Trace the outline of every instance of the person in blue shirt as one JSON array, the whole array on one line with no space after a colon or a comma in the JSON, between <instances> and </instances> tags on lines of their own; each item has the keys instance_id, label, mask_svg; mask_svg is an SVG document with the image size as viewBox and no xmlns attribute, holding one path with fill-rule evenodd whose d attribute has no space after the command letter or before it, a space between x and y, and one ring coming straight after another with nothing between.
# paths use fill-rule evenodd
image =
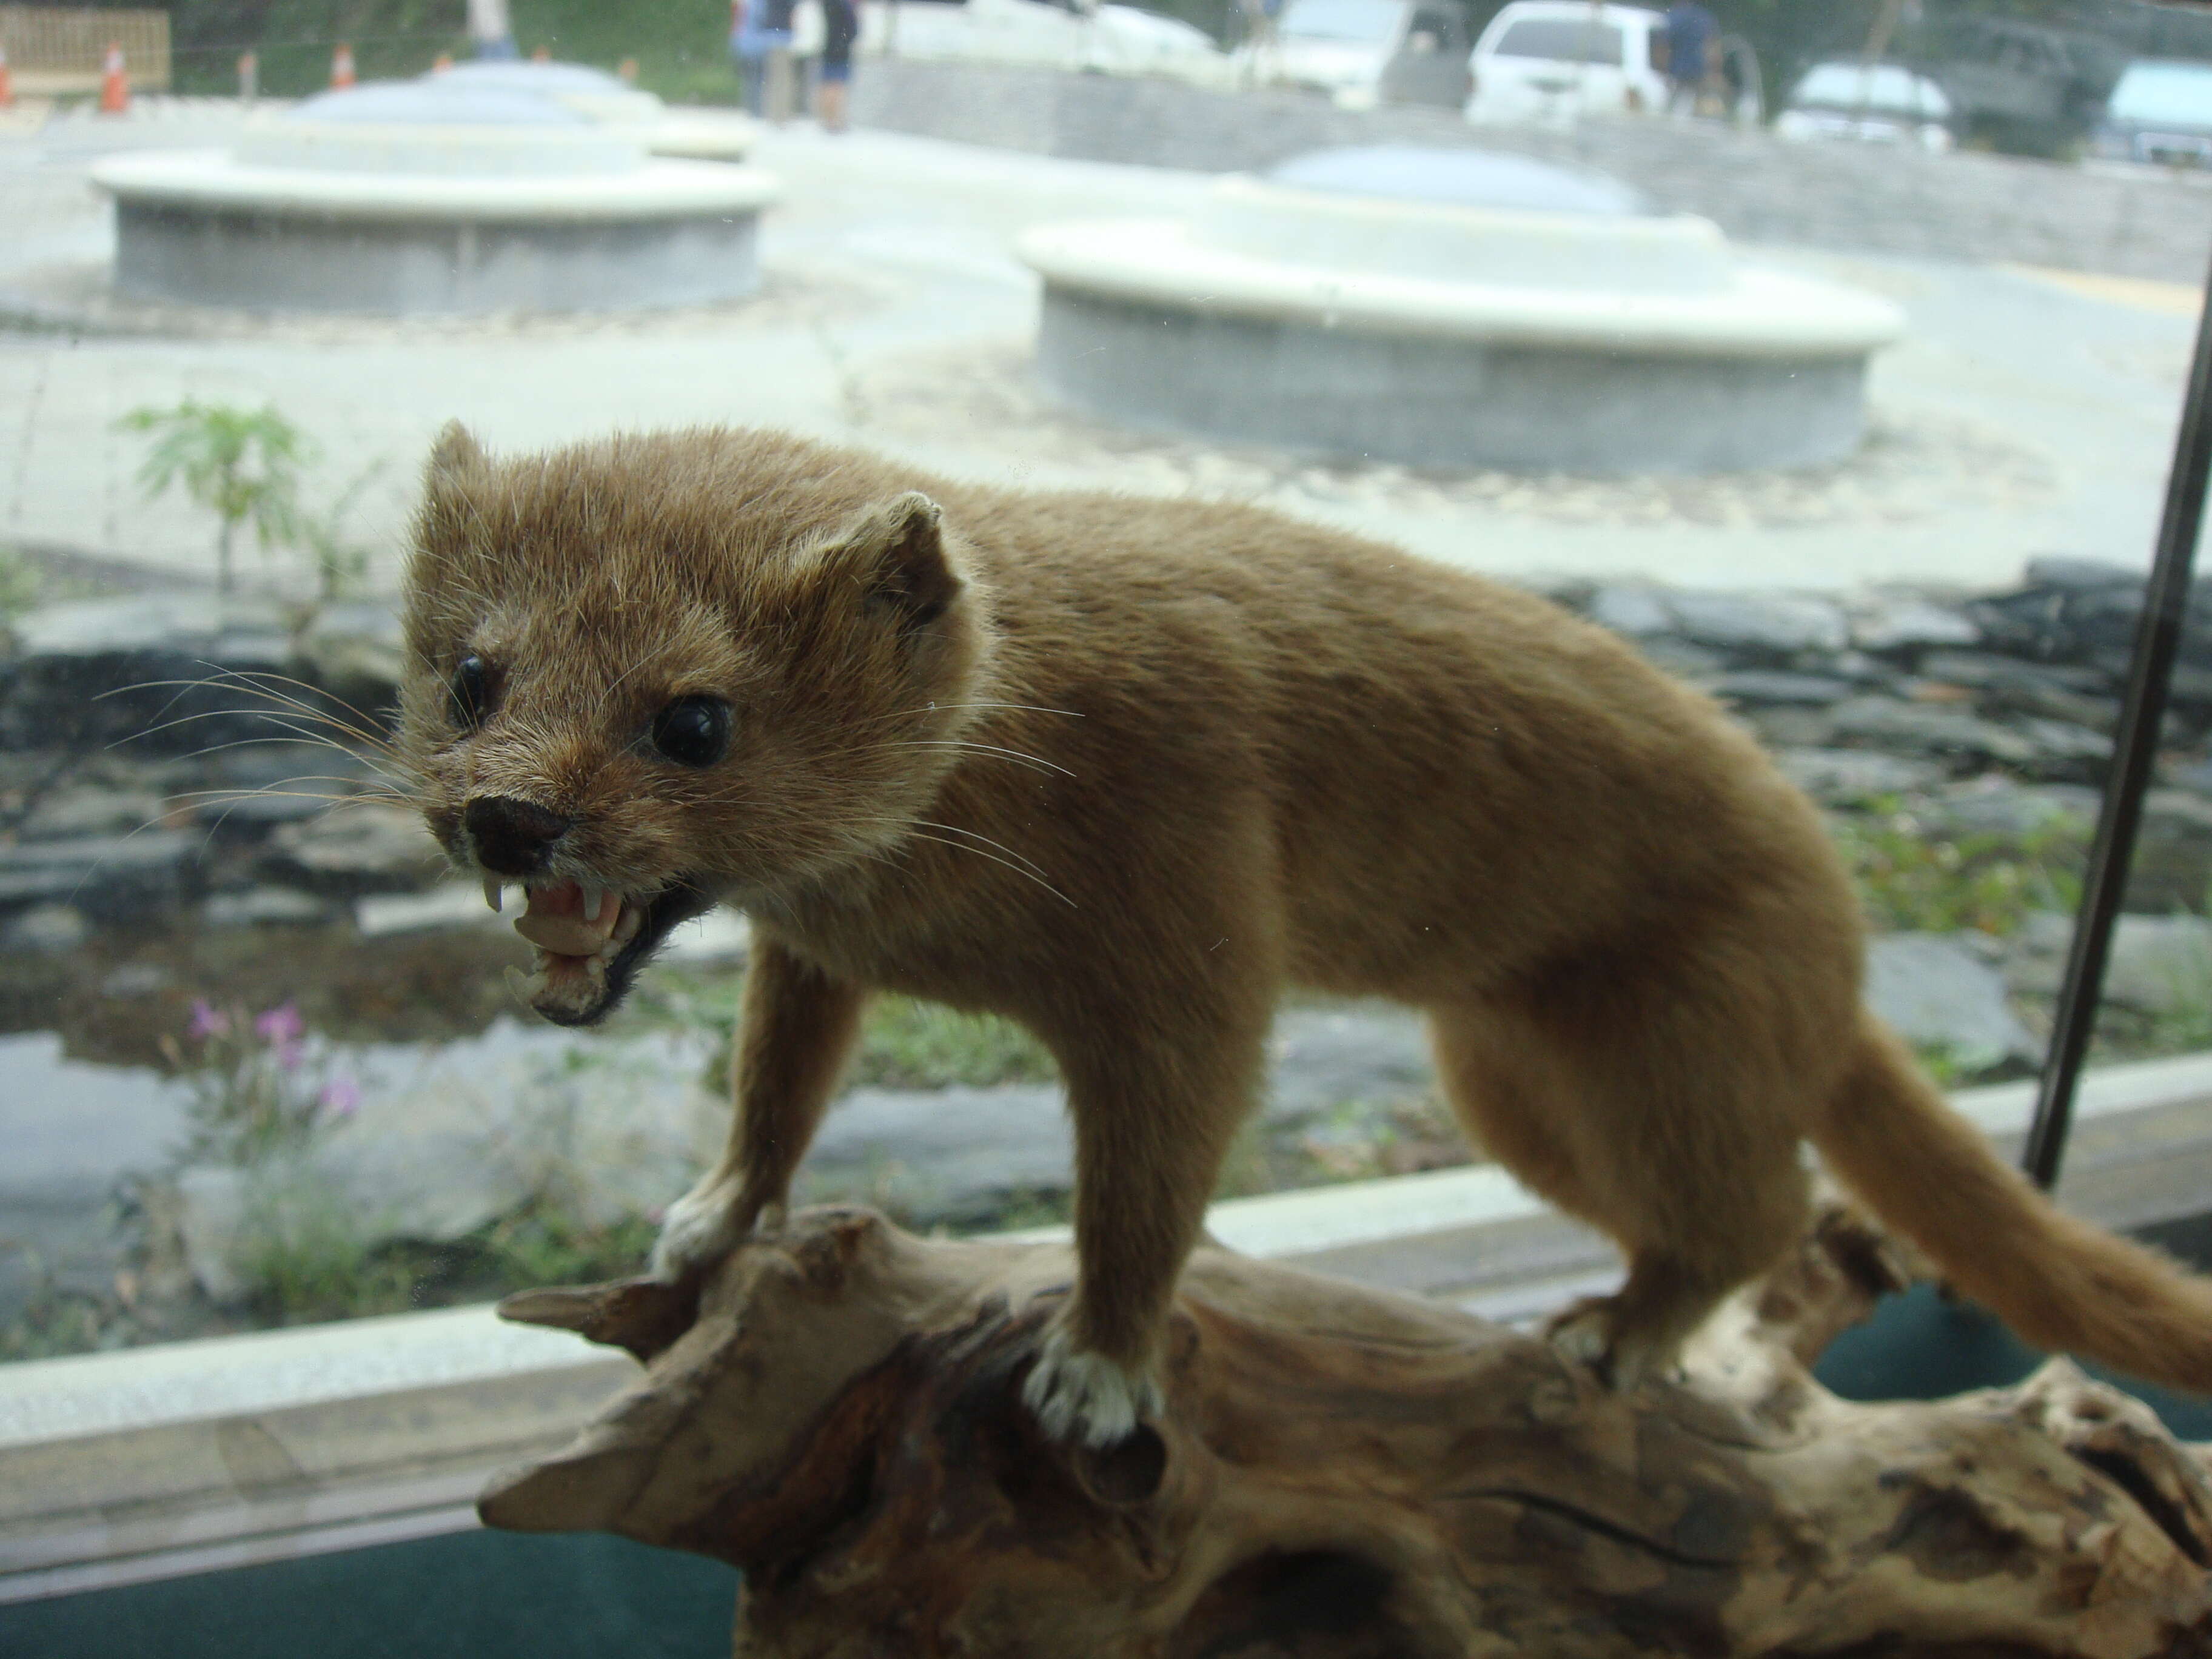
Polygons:
<instances>
[{"instance_id":1,"label":"person in blue shirt","mask_svg":"<svg viewBox=\"0 0 2212 1659\"><path fill-rule=\"evenodd\" d=\"M1711 71L1713 45L1719 28L1714 15L1697 0L1676 0L1666 12L1663 33L1667 58L1665 70L1669 84L1668 112L1681 110L1693 112Z\"/></svg>"},{"instance_id":2,"label":"person in blue shirt","mask_svg":"<svg viewBox=\"0 0 2212 1659\"><path fill-rule=\"evenodd\" d=\"M756 116L771 112L766 110L768 71L771 52L781 51L787 55L793 42L792 15L795 0L732 0L731 50L741 74L744 108ZM779 117L788 116L788 108L772 112Z\"/></svg>"}]
</instances>

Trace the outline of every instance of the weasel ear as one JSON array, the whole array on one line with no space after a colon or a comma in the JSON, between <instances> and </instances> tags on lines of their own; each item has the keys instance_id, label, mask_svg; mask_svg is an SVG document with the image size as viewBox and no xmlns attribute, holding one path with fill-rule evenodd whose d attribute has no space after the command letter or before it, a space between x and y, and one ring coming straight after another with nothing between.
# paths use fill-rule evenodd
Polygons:
<instances>
[{"instance_id":1,"label":"weasel ear","mask_svg":"<svg viewBox=\"0 0 2212 1659\"><path fill-rule=\"evenodd\" d=\"M963 586L947 557L941 529L941 508L921 492L908 491L871 510L842 539L842 548L862 571L869 600L893 611L905 629L921 627L943 614Z\"/></svg>"},{"instance_id":2,"label":"weasel ear","mask_svg":"<svg viewBox=\"0 0 2212 1659\"><path fill-rule=\"evenodd\" d=\"M482 470L487 461L483 451L468 430L458 419L447 422L436 439L426 470L426 486L434 490Z\"/></svg>"}]
</instances>

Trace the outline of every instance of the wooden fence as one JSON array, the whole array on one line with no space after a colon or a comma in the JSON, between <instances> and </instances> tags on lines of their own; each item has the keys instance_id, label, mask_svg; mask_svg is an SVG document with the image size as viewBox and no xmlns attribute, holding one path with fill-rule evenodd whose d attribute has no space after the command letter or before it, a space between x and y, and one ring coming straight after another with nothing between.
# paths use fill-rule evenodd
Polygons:
<instances>
[{"instance_id":1,"label":"wooden fence","mask_svg":"<svg viewBox=\"0 0 2212 1659\"><path fill-rule=\"evenodd\" d=\"M171 79L169 16L161 10L0 5L0 47L4 47L17 92L22 95L47 96L98 92L104 54L110 42L122 46L130 82L135 90L166 90Z\"/></svg>"}]
</instances>

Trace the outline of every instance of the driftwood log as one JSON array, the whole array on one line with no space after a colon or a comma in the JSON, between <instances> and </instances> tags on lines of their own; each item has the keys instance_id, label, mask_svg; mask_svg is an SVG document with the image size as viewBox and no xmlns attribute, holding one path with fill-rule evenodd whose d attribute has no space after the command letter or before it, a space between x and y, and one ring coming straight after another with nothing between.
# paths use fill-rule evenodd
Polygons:
<instances>
[{"instance_id":1,"label":"driftwood log","mask_svg":"<svg viewBox=\"0 0 2212 1659\"><path fill-rule=\"evenodd\" d=\"M1688 1357L1684 1379L1615 1397L1540 1341L1451 1310L1206 1249L1192 1260L1176 1310L1164 1419L1107 1453L1075 1453L1042 1439L1016 1399L1023 1364L1073 1266L1065 1247L923 1241L860 1210L817 1209L744 1250L703 1283L671 1288L635 1281L511 1297L503 1312L629 1348L647 1368L562 1455L500 1478L479 1505L489 1524L532 1531L596 1529L712 1556L743 1568L735 1650L748 1659L958 1655L1089 1659L1335 1659L1490 1655L2088 1656L2212 1655L2212 1488L2203 1453L2176 1443L2144 1407L2057 1360L2021 1386L1932 1403L1848 1404L1814 1383L1804 1366L1905 1275L1901 1257L1849 1211L1831 1209L1795 1258L1729 1304Z\"/></svg>"}]
</instances>

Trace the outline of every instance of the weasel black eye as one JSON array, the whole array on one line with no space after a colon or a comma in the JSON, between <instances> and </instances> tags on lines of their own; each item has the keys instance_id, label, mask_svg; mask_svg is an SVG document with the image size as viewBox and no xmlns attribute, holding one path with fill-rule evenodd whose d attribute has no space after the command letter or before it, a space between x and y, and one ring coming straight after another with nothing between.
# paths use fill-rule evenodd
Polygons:
<instances>
[{"instance_id":1,"label":"weasel black eye","mask_svg":"<svg viewBox=\"0 0 2212 1659\"><path fill-rule=\"evenodd\" d=\"M708 767L721 758L728 746L732 714L728 703L709 696L687 696L672 701L655 716L651 731L652 745L664 757L680 764L696 768Z\"/></svg>"},{"instance_id":2,"label":"weasel black eye","mask_svg":"<svg viewBox=\"0 0 2212 1659\"><path fill-rule=\"evenodd\" d=\"M495 695L495 672L482 658L472 653L463 658L457 665L449 685L450 700L456 721L464 730L475 731L491 714Z\"/></svg>"}]
</instances>

